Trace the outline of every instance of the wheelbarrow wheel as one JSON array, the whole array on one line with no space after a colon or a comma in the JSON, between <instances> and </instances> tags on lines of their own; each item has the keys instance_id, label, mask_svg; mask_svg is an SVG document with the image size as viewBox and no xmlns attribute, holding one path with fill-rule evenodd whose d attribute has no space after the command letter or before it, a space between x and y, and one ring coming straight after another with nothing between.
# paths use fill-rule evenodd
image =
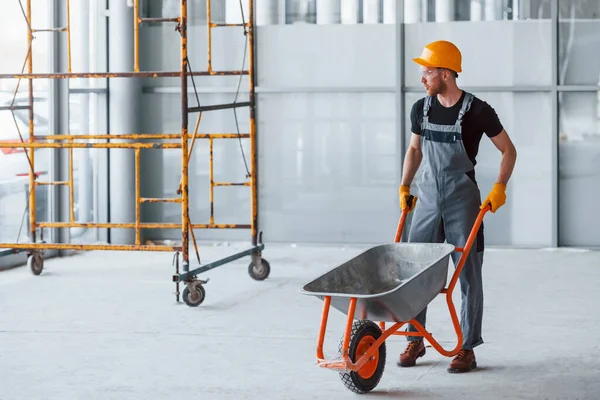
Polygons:
<instances>
[{"instance_id":1,"label":"wheelbarrow wheel","mask_svg":"<svg viewBox=\"0 0 600 400\"><path fill-rule=\"evenodd\" d=\"M379 347L374 356L364 364L362 368L357 371L340 372L340 377L345 386L352 391L358 394L363 394L372 391L379 383L384 371L386 359L386 347L384 341ZM352 362L356 362L374 343L382 334L381 328L373 322L368 320L360 320L353 323L349 347L349 356ZM341 358L344 337L342 334L337 356Z\"/></svg>"}]
</instances>

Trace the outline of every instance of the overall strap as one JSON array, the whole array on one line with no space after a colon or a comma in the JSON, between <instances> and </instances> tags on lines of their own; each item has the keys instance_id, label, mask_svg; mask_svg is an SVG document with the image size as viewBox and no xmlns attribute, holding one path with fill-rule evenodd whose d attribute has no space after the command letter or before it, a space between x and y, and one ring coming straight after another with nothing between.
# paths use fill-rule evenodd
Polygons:
<instances>
[{"instance_id":1,"label":"overall strap","mask_svg":"<svg viewBox=\"0 0 600 400\"><path fill-rule=\"evenodd\" d=\"M465 92L465 96L460 110L458 116L457 120L457 124L461 124L463 118L465 114L470 108L471 105L473 101L474 96L471 93Z\"/></svg>"},{"instance_id":2,"label":"overall strap","mask_svg":"<svg viewBox=\"0 0 600 400\"><path fill-rule=\"evenodd\" d=\"M430 96L425 97L425 98L423 110L423 118L426 119L428 118L428 113L432 103L432 97Z\"/></svg>"}]
</instances>

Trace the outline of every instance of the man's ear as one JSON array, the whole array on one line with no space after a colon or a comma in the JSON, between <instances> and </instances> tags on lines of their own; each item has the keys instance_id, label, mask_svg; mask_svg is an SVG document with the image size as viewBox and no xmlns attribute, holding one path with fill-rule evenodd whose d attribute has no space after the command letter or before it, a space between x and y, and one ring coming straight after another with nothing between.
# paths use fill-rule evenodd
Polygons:
<instances>
[{"instance_id":1,"label":"man's ear","mask_svg":"<svg viewBox=\"0 0 600 400\"><path fill-rule=\"evenodd\" d=\"M447 69L443 69L442 72L442 76L444 80L444 81L448 81L450 78L450 76L451 72Z\"/></svg>"}]
</instances>

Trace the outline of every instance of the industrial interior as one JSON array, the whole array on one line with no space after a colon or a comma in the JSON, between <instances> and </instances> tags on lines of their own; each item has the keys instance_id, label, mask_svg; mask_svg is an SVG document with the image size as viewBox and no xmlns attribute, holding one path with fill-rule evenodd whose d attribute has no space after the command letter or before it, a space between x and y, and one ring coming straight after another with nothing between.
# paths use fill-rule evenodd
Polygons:
<instances>
[{"instance_id":1,"label":"industrial interior","mask_svg":"<svg viewBox=\"0 0 600 400\"><path fill-rule=\"evenodd\" d=\"M593 333L598 330L600 263L600 54L600 2L596 0L6 0L0 18L0 388L0 400L49 399L266 399L350 398L447 399L596 399L600 390L600 344ZM469 128L481 133L470 182L448 158L466 155ZM459 114L457 125L442 126L435 118L451 109ZM476 96L473 102L443 106L451 93ZM503 132L493 137L490 118L476 111L488 107ZM416 154L425 155L414 178L411 173ZM429 225L435 213L443 238ZM416 123L413 117L419 103L424 116ZM454 132L452 139L438 139L443 132ZM468 209L470 195L476 196L477 205Z\"/></svg>"}]
</instances>

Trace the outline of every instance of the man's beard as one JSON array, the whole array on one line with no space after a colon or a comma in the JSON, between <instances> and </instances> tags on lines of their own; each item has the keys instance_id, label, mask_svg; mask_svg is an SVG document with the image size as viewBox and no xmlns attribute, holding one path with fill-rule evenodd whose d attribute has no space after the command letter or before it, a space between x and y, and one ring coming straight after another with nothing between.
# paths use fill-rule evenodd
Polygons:
<instances>
[{"instance_id":1,"label":"man's beard","mask_svg":"<svg viewBox=\"0 0 600 400\"><path fill-rule=\"evenodd\" d=\"M437 96L438 94L442 94L446 92L447 87L445 83L441 82L437 87L430 86L426 89L429 96Z\"/></svg>"}]
</instances>

